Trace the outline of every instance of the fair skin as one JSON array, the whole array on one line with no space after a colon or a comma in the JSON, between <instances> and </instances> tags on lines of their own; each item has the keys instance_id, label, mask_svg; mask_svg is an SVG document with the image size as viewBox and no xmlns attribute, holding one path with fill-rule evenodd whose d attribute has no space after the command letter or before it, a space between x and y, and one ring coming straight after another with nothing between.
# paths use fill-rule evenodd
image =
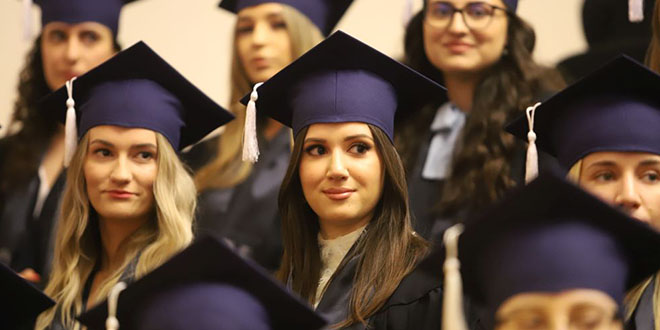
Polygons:
<instances>
[{"instance_id":1,"label":"fair skin","mask_svg":"<svg viewBox=\"0 0 660 330\"><path fill-rule=\"evenodd\" d=\"M267 80L293 61L292 46L283 13L283 5L278 3L265 3L245 8L238 13L235 44L239 60L249 80L253 83L263 82ZM279 132L282 126L279 122L270 119L264 132L266 138L271 139Z\"/></svg>"},{"instance_id":2,"label":"fair skin","mask_svg":"<svg viewBox=\"0 0 660 330\"><path fill-rule=\"evenodd\" d=\"M590 289L575 289L556 293L533 292L514 295L501 304L496 314L496 323L495 330L566 330L570 329L581 330L619 330L623 329L621 321L616 318L617 305L611 297L601 291Z\"/></svg>"},{"instance_id":3,"label":"fair skin","mask_svg":"<svg viewBox=\"0 0 660 330\"><path fill-rule=\"evenodd\" d=\"M503 10L495 10L489 23L485 27L473 28L468 26L460 13L456 11L446 27L433 26L426 18L423 25L423 37L426 56L435 67L442 72L449 99L465 112L471 111L473 97L476 86L483 76L484 71L499 60L505 47L507 40L508 17ZM452 6L457 9L462 9L475 0L427 0L427 11L440 10L446 6ZM502 0L482 0L483 3L502 8L507 8Z\"/></svg>"},{"instance_id":4,"label":"fair skin","mask_svg":"<svg viewBox=\"0 0 660 330\"><path fill-rule=\"evenodd\" d=\"M299 168L299 175L305 199L311 208L318 216L321 236L325 239L331 239L348 234L367 224L372 219L374 210L382 194L384 175L381 157L375 146L374 138L368 126L363 123L349 122L351 123L320 123L310 125L304 143Z\"/></svg>"},{"instance_id":5,"label":"fair skin","mask_svg":"<svg viewBox=\"0 0 660 330\"><path fill-rule=\"evenodd\" d=\"M579 185L608 203L619 208L638 220L648 223L656 229L660 229L660 155L640 152L596 152L588 155L582 159L582 166L580 170Z\"/></svg>"},{"instance_id":6,"label":"fair skin","mask_svg":"<svg viewBox=\"0 0 660 330\"><path fill-rule=\"evenodd\" d=\"M114 271L123 264L124 258L119 249L125 239L148 221L152 215L155 203L153 187L157 174L157 149L156 134L151 130L136 128L125 128L114 126L98 126L89 130L89 146L83 166L87 192L91 205L99 216L99 226L103 253L99 270L94 277L88 301L94 303L97 287Z\"/></svg>"},{"instance_id":7,"label":"fair skin","mask_svg":"<svg viewBox=\"0 0 660 330\"><path fill-rule=\"evenodd\" d=\"M114 38L110 29L103 25L95 22L86 22L75 24L70 24L62 22L50 22L43 27L41 42L41 57L45 80L50 90L55 90L61 88L67 80L83 74L107 60L115 54L114 43ZM43 157L41 165L44 174L45 184L51 188L61 173L64 154L64 132L63 127L59 127L52 139ZM26 279L33 282L40 282L40 276L29 267L20 273Z\"/></svg>"}]
</instances>

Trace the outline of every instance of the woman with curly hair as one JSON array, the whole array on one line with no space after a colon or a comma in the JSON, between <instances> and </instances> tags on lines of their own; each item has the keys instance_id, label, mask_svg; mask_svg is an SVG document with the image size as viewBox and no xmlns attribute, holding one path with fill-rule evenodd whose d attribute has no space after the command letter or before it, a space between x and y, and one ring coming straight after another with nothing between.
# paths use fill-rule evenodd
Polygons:
<instances>
[{"instance_id":1,"label":"woman with curly hair","mask_svg":"<svg viewBox=\"0 0 660 330\"><path fill-rule=\"evenodd\" d=\"M255 84L265 81L322 40L324 35L329 34L353 0L276 0L259 0L255 1L239 0L225 0L220 3L220 7L238 15L235 29L231 77L230 108L238 119L227 125L221 136L207 141L195 147L187 156L196 172L195 179L200 195L197 227L200 233L211 233L223 236L232 242L244 256L251 258L266 268L273 271L278 267L281 256L281 243L276 201L278 188L284 175L291 148L291 132L276 121L257 113L258 128L257 135L261 149L260 162L255 164L242 160L243 132L246 114L245 107L239 103L241 97L250 91Z\"/></svg>"},{"instance_id":2,"label":"woman with curly hair","mask_svg":"<svg viewBox=\"0 0 660 330\"><path fill-rule=\"evenodd\" d=\"M549 71L535 63L532 57L535 41L535 34L531 27L516 14L517 0L425 0L423 9L412 19L407 28L405 39L405 58L408 65L447 87L448 100L428 104L418 110L398 114L397 150L401 153L408 175L412 209L416 228L422 235L430 237L442 232L449 222L464 219L468 210L475 210L498 200L506 190L523 180L524 146L516 142L502 130L504 124L522 111L546 91L560 88L562 83L558 74Z\"/></svg>"},{"instance_id":3,"label":"woman with curly hair","mask_svg":"<svg viewBox=\"0 0 660 330\"><path fill-rule=\"evenodd\" d=\"M19 77L18 96L11 119L8 136L0 140L0 261L11 266L33 282L39 282L41 278L47 281L52 255L53 226L65 180L62 168L63 146L63 126L48 118L38 105L38 100L50 92L63 86L65 81L88 71L114 55L120 48L117 39L119 14L125 1L50 0L37 2L41 6L42 29L27 57L27 61Z\"/></svg>"},{"instance_id":4,"label":"woman with curly hair","mask_svg":"<svg viewBox=\"0 0 660 330\"><path fill-rule=\"evenodd\" d=\"M70 163L57 230L53 271L45 292L56 301L56 306L41 314L36 329L80 329L74 317L96 302L105 300L111 288L119 281L129 283L151 271L188 245L193 239L193 220L196 203L196 194L193 179L177 155L177 151L195 142L233 117L190 83L145 44L138 43L85 75L67 82L66 86L49 95L43 106L62 120L66 117L65 163ZM75 103L82 104L76 114ZM81 136L76 149L76 135Z\"/></svg>"}]
</instances>

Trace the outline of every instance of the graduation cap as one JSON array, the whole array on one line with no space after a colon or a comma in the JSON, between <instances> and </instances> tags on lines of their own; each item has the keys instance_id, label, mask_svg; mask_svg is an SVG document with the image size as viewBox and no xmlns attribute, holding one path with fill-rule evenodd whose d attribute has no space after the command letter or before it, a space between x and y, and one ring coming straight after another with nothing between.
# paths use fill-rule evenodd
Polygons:
<instances>
[{"instance_id":1,"label":"graduation cap","mask_svg":"<svg viewBox=\"0 0 660 330\"><path fill-rule=\"evenodd\" d=\"M149 129L160 133L166 137L176 151L196 142L216 128L233 119L233 115L213 101L178 72L148 46L143 42L139 42L79 77L68 81L65 86L50 94L42 102L42 106L58 120L66 122L66 137L65 162L69 160L75 148L77 137L82 137L90 128L101 125L112 125L124 127Z\"/></svg>"},{"instance_id":2,"label":"graduation cap","mask_svg":"<svg viewBox=\"0 0 660 330\"><path fill-rule=\"evenodd\" d=\"M14 329L30 325L40 313L53 306L55 302L13 271L0 262L0 290L3 302L0 311L0 328L7 329Z\"/></svg>"},{"instance_id":3,"label":"graduation cap","mask_svg":"<svg viewBox=\"0 0 660 330\"><path fill-rule=\"evenodd\" d=\"M254 112L259 111L292 128L296 136L303 128L316 123L364 122L378 127L393 141L394 117L396 111L413 111L430 100L445 98L445 89L430 79L343 32L337 31L262 84L255 85L254 91L240 101L247 106L246 135L244 143L244 159L255 160L252 146L256 144L256 134L254 130Z\"/></svg>"},{"instance_id":4,"label":"graduation cap","mask_svg":"<svg viewBox=\"0 0 660 330\"><path fill-rule=\"evenodd\" d=\"M516 119L506 127L507 131L522 139L529 139L530 143L556 157L561 165L567 170L578 161L590 153L604 151L660 153L660 76L634 60L626 56L620 56L596 71L563 90L537 106L528 109L527 115ZM535 166L534 160L527 165Z\"/></svg>"},{"instance_id":5,"label":"graduation cap","mask_svg":"<svg viewBox=\"0 0 660 330\"><path fill-rule=\"evenodd\" d=\"M85 22L96 22L107 26L112 32L115 37L118 32L118 25L120 13L123 6L136 0L36 0L34 1L41 9L41 16L42 26L54 21L75 24Z\"/></svg>"},{"instance_id":6,"label":"graduation cap","mask_svg":"<svg viewBox=\"0 0 660 330\"><path fill-rule=\"evenodd\" d=\"M636 220L613 208L576 186L555 175L543 174L529 184L512 193L500 203L478 217L466 223L464 231L458 242L458 255L466 293L474 302L485 307L492 318L502 302L517 294L530 292L546 292L555 293L573 289L594 289L609 295L621 308L626 291L660 269L660 234L645 223Z\"/></svg>"},{"instance_id":7,"label":"graduation cap","mask_svg":"<svg viewBox=\"0 0 660 330\"><path fill-rule=\"evenodd\" d=\"M503 1L508 8L513 12L515 13L517 10L518 0L503 0Z\"/></svg>"},{"instance_id":8,"label":"graduation cap","mask_svg":"<svg viewBox=\"0 0 660 330\"><path fill-rule=\"evenodd\" d=\"M316 25L324 36L329 35L335 27L353 1L354 0L223 0L219 3L219 7L236 14L244 8L259 5L265 3L279 3L293 7L303 14L308 17L311 22Z\"/></svg>"},{"instance_id":9,"label":"graduation cap","mask_svg":"<svg viewBox=\"0 0 660 330\"><path fill-rule=\"evenodd\" d=\"M122 330L143 329L224 329L261 329L264 324L271 326L267 329L319 329L325 325L326 321L318 315L304 302L290 293L255 264L241 257L214 237L207 236L199 240L161 266L130 285L120 294L116 306L116 317ZM108 315L108 300L77 317L81 323L91 329L104 329Z\"/></svg>"}]
</instances>

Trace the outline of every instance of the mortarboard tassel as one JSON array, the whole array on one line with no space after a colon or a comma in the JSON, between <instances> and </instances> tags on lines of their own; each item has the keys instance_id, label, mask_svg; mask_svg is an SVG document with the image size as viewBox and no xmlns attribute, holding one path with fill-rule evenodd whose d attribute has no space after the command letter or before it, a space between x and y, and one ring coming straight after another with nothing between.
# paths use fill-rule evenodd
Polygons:
<instances>
[{"instance_id":1,"label":"mortarboard tassel","mask_svg":"<svg viewBox=\"0 0 660 330\"><path fill-rule=\"evenodd\" d=\"M32 39L33 35L32 26L32 10L33 0L22 0L23 22L23 34L24 40L28 41Z\"/></svg>"},{"instance_id":2,"label":"mortarboard tassel","mask_svg":"<svg viewBox=\"0 0 660 330\"><path fill-rule=\"evenodd\" d=\"M66 102L67 108L65 126L65 138L64 161L63 163L65 168L69 166L74 153L77 146L77 139L78 141L77 132L76 117L75 106L75 102L73 98L73 81L77 78L75 77L70 80L66 82L66 86L68 95L68 98Z\"/></svg>"},{"instance_id":3,"label":"mortarboard tassel","mask_svg":"<svg viewBox=\"0 0 660 330\"><path fill-rule=\"evenodd\" d=\"M630 0L628 1L629 9L629 21L632 22L642 22L644 19L644 9L643 11L644 4L644 0Z\"/></svg>"},{"instance_id":4,"label":"mortarboard tassel","mask_svg":"<svg viewBox=\"0 0 660 330\"><path fill-rule=\"evenodd\" d=\"M444 273L444 285L442 319L442 330L467 330L467 326L464 314L462 296L463 298L462 281L460 271L460 262L458 258L458 239L463 230L463 224L456 224L445 231L443 239L446 251L446 256L443 267Z\"/></svg>"},{"instance_id":5,"label":"mortarboard tassel","mask_svg":"<svg viewBox=\"0 0 660 330\"><path fill-rule=\"evenodd\" d=\"M535 179L538 175L538 153L535 141L537 137L534 131L534 117L536 108L541 104L540 102L526 109L526 114L528 122L529 131L527 136L528 138L528 145L526 157L525 180L526 184Z\"/></svg>"},{"instance_id":6,"label":"mortarboard tassel","mask_svg":"<svg viewBox=\"0 0 660 330\"><path fill-rule=\"evenodd\" d=\"M108 297L108 316L106 320L106 330L118 330L120 327L119 321L116 317L116 312L119 294L126 288L126 284L123 282L119 282L113 286Z\"/></svg>"},{"instance_id":7,"label":"mortarboard tassel","mask_svg":"<svg viewBox=\"0 0 660 330\"><path fill-rule=\"evenodd\" d=\"M256 129L256 102L258 98L257 88L263 84L258 82L253 88L246 110L246 116L245 121L243 143L242 160L251 162L252 163L256 163L259 155L259 150Z\"/></svg>"}]
</instances>

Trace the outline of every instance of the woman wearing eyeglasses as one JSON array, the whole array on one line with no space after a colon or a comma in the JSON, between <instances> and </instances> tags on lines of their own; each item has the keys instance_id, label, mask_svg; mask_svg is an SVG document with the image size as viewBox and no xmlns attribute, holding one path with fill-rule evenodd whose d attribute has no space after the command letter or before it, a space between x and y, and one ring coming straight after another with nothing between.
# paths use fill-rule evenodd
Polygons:
<instances>
[{"instance_id":1,"label":"woman wearing eyeglasses","mask_svg":"<svg viewBox=\"0 0 660 330\"><path fill-rule=\"evenodd\" d=\"M532 59L535 37L533 29L516 14L517 0L487 0L479 1L457 0L425 0L423 9L408 24L405 39L405 57L410 66L447 87L449 99L444 103L427 104L416 112L403 113L398 121L399 128L397 145L407 169L410 194L416 229L425 236L432 237L445 229L448 220L460 220L466 216L466 210L475 210L496 201L508 188L523 180L524 149L505 134L501 128L510 119L522 111L546 91L558 89L563 83L557 74L539 66Z\"/></svg>"}]
</instances>

